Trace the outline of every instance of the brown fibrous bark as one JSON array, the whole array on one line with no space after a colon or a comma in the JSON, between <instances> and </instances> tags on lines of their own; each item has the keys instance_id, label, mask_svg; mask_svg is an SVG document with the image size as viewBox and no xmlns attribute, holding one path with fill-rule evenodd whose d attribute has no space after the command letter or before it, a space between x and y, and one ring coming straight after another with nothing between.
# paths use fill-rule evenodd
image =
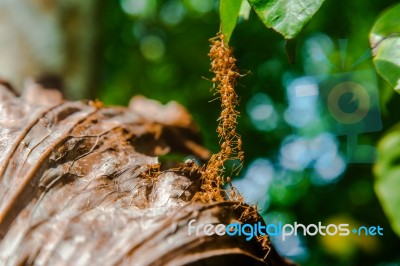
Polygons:
<instances>
[{"instance_id":1,"label":"brown fibrous bark","mask_svg":"<svg viewBox=\"0 0 400 266\"><path fill-rule=\"evenodd\" d=\"M194 156L206 160L210 153L201 145L192 118L183 107L174 102L166 106L142 97L133 98L129 107L104 107L99 101L85 101L71 102L64 100L59 91L46 88L32 81L19 97L7 88L0 87L0 211L0 265L227 265L239 262L244 265L286 265L271 247L267 249L256 239L247 242L244 237L193 235L188 234L188 221L195 218L197 223L264 223L256 211L242 202L228 200L206 203L193 201L193 196L202 190L202 166L180 162L174 168L163 169L158 157L172 151Z\"/></svg>"}]
</instances>

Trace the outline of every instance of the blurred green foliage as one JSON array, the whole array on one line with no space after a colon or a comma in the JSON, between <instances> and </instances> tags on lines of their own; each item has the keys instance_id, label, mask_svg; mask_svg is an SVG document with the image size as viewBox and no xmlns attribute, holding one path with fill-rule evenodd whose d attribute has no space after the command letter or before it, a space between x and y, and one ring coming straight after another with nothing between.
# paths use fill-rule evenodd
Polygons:
<instances>
[{"instance_id":1,"label":"blurred green foliage","mask_svg":"<svg viewBox=\"0 0 400 266\"><path fill-rule=\"evenodd\" d=\"M231 38L230 45L234 48L240 69L245 76L240 80L237 89L239 95L241 116L238 131L242 134L243 148L246 153L246 164L238 186L249 190L263 209L262 213L267 223L276 220L287 222L297 221L304 224L321 222L326 223L348 223L352 225L381 225L384 229L384 237L316 237L298 238L286 243L277 243L282 253L304 265L400 265L399 240L392 230L373 190L372 164L345 164L347 138L343 136L336 137L322 126L327 123L324 115L319 115L318 108L312 121L305 127L297 126L287 117L292 105L289 88L294 81L310 76L352 72L374 68L370 57L368 35L379 13L396 2L392 0L373 1L359 0L333 0L325 2L302 33L299 39L295 65L289 64L284 49L285 41L278 33L266 29L255 13L251 12L247 21L241 18ZM120 0L122 1L103 1L100 28L102 57L100 76L101 86L94 96L108 104L127 104L132 95L141 94L165 102L175 100L186 106L193 115L201 131L206 146L213 151L219 150L216 128L220 105L213 95L208 55L209 45L208 39L214 36L219 29L218 1L212 0ZM398 121L398 97L383 79L377 79L383 127L380 131L358 135L358 142L367 145L375 145L382 135ZM334 150L338 154L331 167L318 167L320 157L324 156L324 150L308 161L304 161L305 156L295 156L296 161L285 160L286 156L298 155L298 149L312 150L320 142L329 151ZM347 39L346 43L338 41Z\"/></svg>"},{"instance_id":2,"label":"blurred green foliage","mask_svg":"<svg viewBox=\"0 0 400 266\"><path fill-rule=\"evenodd\" d=\"M378 72L397 92L400 92L400 26L399 22L400 8L400 4L398 4L382 13L373 26L370 37L371 45L373 48L375 65ZM395 232L400 236L400 193L397 192L400 185L400 176L398 171L399 155L399 149L393 148L398 146L399 134L399 127L396 127L383 137L379 144L380 157L375 166L375 173L376 177L375 188L377 195L381 202L386 214L390 221Z\"/></svg>"},{"instance_id":3,"label":"blurred green foliage","mask_svg":"<svg viewBox=\"0 0 400 266\"><path fill-rule=\"evenodd\" d=\"M374 51L374 61L377 70L380 74L396 91L400 93L400 48L399 50L400 42L400 25L399 21L400 9L400 4L398 4L382 14L375 23L372 29L370 37L371 45Z\"/></svg>"},{"instance_id":4,"label":"blurred green foliage","mask_svg":"<svg viewBox=\"0 0 400 266\"><path fill-rule=\"evenodd\" d=\"M380 157L374 169L375 174L377 177L375 184L375 190L391 223L393 228L398 235L400 235L400 195L399 191L400 183L400 167L399 169L400 150L392 148L400 146L400 140L399 127L392 129L380 142L379 145Z\"/></svg>"}]
</instances>

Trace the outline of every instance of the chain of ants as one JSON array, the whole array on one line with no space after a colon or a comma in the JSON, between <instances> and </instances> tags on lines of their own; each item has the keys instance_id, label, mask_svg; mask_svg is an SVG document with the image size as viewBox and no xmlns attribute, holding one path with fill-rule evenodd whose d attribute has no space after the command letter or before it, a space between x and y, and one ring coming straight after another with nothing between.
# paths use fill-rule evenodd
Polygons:
<instances>
[{"instance_id":1,"label":"chain of ants","mask_svg":"<svg viewBox=\"0 0 400 266\"><path fill-rule=\"evenodd\" d=\"M231 49L225 44L223 35L219 34L215 37L210 39L211 47L209 55L211 60L211 70L215 75L212 80L214 84L215 93L221 102L221 111L218 123L217 132L220 139L220 146L221 150L217 153L212 155L202 174L202 191L195 195L194 200L198 200L204 202L221 202L225 200L224 194L229 196L233 200L243 203L243 198L231 184L231 177L224 178L226 162L230 160L239 162L239 165L233 167L231 175L236 174L240 171L244 157L242 149L242 141L240 135L236 132L237 120L239 113L236 109L238 102L238 97L235 91L237 78L241 76L236 65L236 60ZM225 193L222 186L226 183L230 184L230 189L229 193Z\"/></svg>"},{"instance_id":2,"label":"chain of ants","mask_svg":"<svg viewBox=\"0 0 400 266\"><path fill-rule=\"evenodd\" d=\"M240 206L244 206L244 200L240 193L232 186L230 177L224 177L225 171L225 163L230 160L238 161L239 165L234 166L230 176L234 174L238 174L242 167L244 158L244 153L242 150L242 141L240 135L236 132L237 120L240 114L236 109L238 102L238 96L235 91L237 78L241 76L236 65L236 60L231 49L225 44L223 35L219 32L216 37L210 39L211 47L209 55L211 60L211 70L215 75L212 81L214 84L215 93L221 101L221 106L222 110L218 119L219 124L216 130L220 139L220 146L221 150L217 153L212 155L206 166L199 167L191 160L187 160L179 170L190 169L190 174L196 172L201 174L202 181L201 190L193 196L192 201L199 201L204 203L221 202L226 201L226 195L231 200L238 202ZM243 221L250 220L258 220L257 206L246 206L239 220ZM268 235L256 237L262 247L266 252L264 259L268 256L270 249L270 244ZM146 175L155 179L160 173L158 165L149 168ZM227 182L230 187L229 194L222 188Z\"/></svg>"},{"instance_id":3,"label":"chain of ants","mask_svg":"<svg viewBox=\"0 0 400 266\"><path fill-rule=\"evenodd\" d=\"M217 153L212 155L205 169L202 174L202 191L196 194L193 199L208 203L213 202L221 202L225 201L224 194L230 197L230 200L238 201L241 206L244 202L240 193L232 186L230 177L224 178L225 170L225 163L230 160L235 160L239 161L239 165L233 167L231 175L238 174L242 167L244 158L244 153L242 150L242 141L240 135L236 132L237 120L240 114L236 109L238 102L238 96L235 91L237 80L241 76L236 65L236 61L231 48L226 45L223 34L218 33L216 37L210 39L211 47L209 55L211 60L211 70L215 75L212 81L214 84L215 94L220 98L222 110L218 122L217 132L220 139L220 146L221 150ZM246 206L239 220L245 221L250 219L255 220L258 218L257 206ZM266 252L264 259L268 256L270 249L270 244L268 235L256 237L262 247ZM230 185L230 192L226 194L222 187L226 183Z\"/></svg>"}]
</instances>

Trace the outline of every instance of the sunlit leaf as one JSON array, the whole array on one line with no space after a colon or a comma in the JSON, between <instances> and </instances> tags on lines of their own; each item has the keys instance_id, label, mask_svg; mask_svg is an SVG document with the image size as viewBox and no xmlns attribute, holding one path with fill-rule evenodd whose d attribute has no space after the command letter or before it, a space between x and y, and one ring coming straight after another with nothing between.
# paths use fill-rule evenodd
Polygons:
<instances>
[{"instance_id":1,"label":"sunlit leaf","mask_svg":"<svg viewBox=\"0 0 400 266\"><path fill-rule=\"evenodd\" d=\"M243 0L241 5L239 13L239 17L245 19L243 20L248 20L250 14L251 8L251 7L247 0Z\"/></svg>"},{"instance_id":2,"label":"sunlit leaf","mask_svg":"<svg viewBox=\"0 0 400 266\"><path fill-rule=\"evenodd\" d=\"M397 129L390 132L381 140L378 146L379 154L379 158L374 168L374 172L376 177L374 187L377 195L394 231L400 236L400 195L399 191L400 183L400 127L397 127Z\"/></svg>"},{"instance_id":3,"label":"sunlit leaf","mask_svg":"<svg viewBox=\"0 0 400 266\"><path fill-rule=\"evenodd\" d=\"M313 16L325 0L249 0L249 2L256 12L262 21L268 28L272 28L283 35L287 39L291 39L297 36L305 25Z\"/></svg>"},{"instance_id":4,"label":"sunlit leaf","mask_svg":"<svg viewBox=\"0 0 400 266\"><path fill-rule=\"evenodd\" d=\"M226 43L229 43L230 38L235 27L238 19L242 3L243 0L220 0L220 4L219 8L220 12L221 28L223 34L224 34Z\"/></svg>"},{"instance_id":5,"label":"sunlit leaf","mask_svg":"<svg viewBox=\"0 0 400 266\"><path fill-rule=\"evenodd\" d=\"M370 41L374 58L375 66L378 72L396 91L400 93L400 4L398 4L383 13L374 24L370 36Z\"/></svg>"}]
</instances>

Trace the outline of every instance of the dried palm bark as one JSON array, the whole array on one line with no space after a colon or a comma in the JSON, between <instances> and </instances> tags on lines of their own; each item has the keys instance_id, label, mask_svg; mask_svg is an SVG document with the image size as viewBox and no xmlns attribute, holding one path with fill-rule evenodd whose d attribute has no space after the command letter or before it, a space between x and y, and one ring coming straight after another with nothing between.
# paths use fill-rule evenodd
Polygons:
<instances>
[{"instance_id":1,"label":"dried palm bark","mask_svg":"<svg viewBox=\"0 0 400 266\"><path fill-rule=\"evenodd\" d=\"M4 85L0 87L0 199L0 265L260 265L292 265L277 254L272 248L267 250L254 238L247 242L244 237L188 235L188 221L195 219L197 224L244 222L255 223L262 220L258 214L246 216L246 222L242 213L250 207L238 202L195 203L191 198L201 187L200 170L195 164L187 163L175 168L161 170L157 157L171 151L194 155L204 160L209 157L209 152L200 145L191 117L184 108L174 102L164 106L156 102L139 97L133 98L129 107L104 107L98 102L70 102L63 99L59 91L31 81L19 97Z\"/></svg>"}]
</instances>

